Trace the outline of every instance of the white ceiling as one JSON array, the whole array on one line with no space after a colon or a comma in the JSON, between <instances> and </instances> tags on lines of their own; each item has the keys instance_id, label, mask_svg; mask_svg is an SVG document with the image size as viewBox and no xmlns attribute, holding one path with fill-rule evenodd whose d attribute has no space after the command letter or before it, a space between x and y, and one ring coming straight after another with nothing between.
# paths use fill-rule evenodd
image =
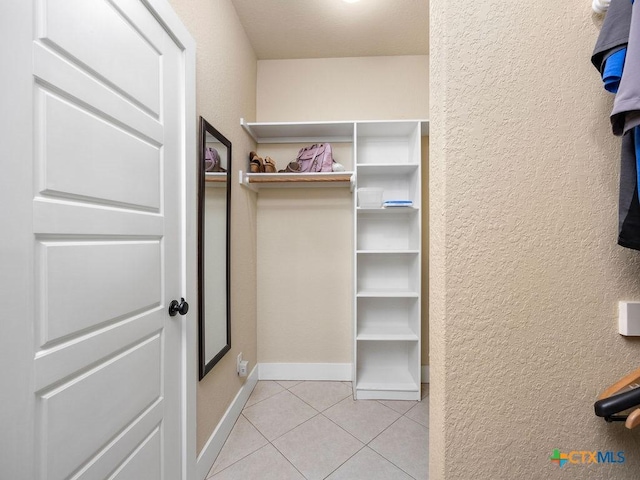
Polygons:
<instances>
[{"instance_id":1,"label":"white ceiling","mask_svg":"<svg viewBox=\"0 0 640 480\"><path fill-rule=\"evenodd\" d=\"M429 0L360 0L356 3L350 4L340 0L231 0L259 59L327 58L334 57L402 55L427 55L429 51Z\"/></svg>"}]
</instances>

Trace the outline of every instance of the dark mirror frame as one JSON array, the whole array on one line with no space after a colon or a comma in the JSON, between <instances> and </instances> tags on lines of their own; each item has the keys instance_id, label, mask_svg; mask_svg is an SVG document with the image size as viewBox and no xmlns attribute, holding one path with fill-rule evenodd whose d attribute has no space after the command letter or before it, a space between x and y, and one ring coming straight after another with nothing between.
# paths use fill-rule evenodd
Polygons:
<instances>
[{"instance_id":1,"label":"dark mirror frame","mask_svg":"<svg viewBox=\"0 0 640 480\"><path fill-rule=\"evenodd\" d=\"M204 119L200 117L199 151L197 172L198 178L198 188L197 211L198 226L197 230L198 240L198 285L199 361L199 379L201 380L231 348L230 301L230 230L232 143ZM226 168L227 172L226 185L226 345L207 363L205 344L206 339L204 301L206 293L206 286L204 282L204 262L206 251L205 245L204 230L205 211L204 211L206 187L205 182L205 149L207 132L214 137L227 148Z\"/></svg>"}]
</instances>

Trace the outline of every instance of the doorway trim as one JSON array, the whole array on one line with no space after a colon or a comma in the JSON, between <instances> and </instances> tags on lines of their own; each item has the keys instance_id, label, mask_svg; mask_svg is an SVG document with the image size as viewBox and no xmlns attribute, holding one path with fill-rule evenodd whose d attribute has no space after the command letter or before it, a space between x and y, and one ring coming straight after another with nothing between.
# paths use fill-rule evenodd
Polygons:
<instances>
[{"instance_id":1,"label":"doorway trim","mask_svg":"<svg viewBox=\"0 0 640 480\"><path fill-rule=\"evenodd\" d=\"M141 0L153 14L182 51L183 81L184 85L183 94L184 131L182 137L181 179L176 179L183 184L181 203L182 216L181 247L182 264L185 270L182 274L181 295L196 304L197 289L196 200L197 190L195 169L197 152L196 83L196 42L171 6L168 0ZM182 480L193 480L197 478L196 425L196 389L198 380L197 353L197 323L193 321L194 313L182 322L181 374L181 413L181 446Z\"/></svg>"}]
</instances>

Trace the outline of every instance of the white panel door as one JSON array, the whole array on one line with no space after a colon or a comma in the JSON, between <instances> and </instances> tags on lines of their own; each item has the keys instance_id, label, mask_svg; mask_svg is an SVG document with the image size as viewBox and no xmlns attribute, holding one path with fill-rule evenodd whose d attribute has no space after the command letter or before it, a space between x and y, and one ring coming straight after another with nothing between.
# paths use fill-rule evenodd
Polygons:
<instances>
[{"instance_id":1,"label":"white panel door","mask_svg":"<svg viewBox=\"0 0 640 480\"><path fill-rule=\"evenodd\" d=\"M10 311L4 311L0 344L1 380L0 478L39 480L87 479L176 480L182 478L184 445L184 316L168 316L168 303L185 295L184 138L194 130L185 125L185 53L145 3L138 0L11 0L0 8L4 68L14 55L13 72L2 80L2 170L7 175L0 184L1 222L5 237L0 244L2 303L14 303ZM5 36L11 36L11 47L6 46Z\"/></svg>"}]
</instances>

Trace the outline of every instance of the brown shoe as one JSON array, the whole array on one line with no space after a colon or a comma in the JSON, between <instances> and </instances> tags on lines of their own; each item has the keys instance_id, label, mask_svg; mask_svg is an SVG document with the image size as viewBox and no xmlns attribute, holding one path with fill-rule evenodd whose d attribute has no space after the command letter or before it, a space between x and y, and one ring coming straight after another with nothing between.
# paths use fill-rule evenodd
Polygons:
<instances>
[{"instance_id":1,"label":"brown shoe","mask_svg":"<svg viewBox=\"0 0 640 480\"><path fill-rule=\"evenodd\" d=\"M265 173L276 173L277 171L276 165L274 160L270 157L266 156L263 163L264 165L264 169Z\"/></svg>"},{"instance_id":2,"label":"brown shoe","mask_svg":"<svg viewBox=\"0 0 640 480\"><path fill-rule=\"evenodd\" d=\"M264 161L261 157L257 155L257 153L252 151L249 155L250 165L249 163L250 173L265 173Z\"/></svg>"}]
</instances>

